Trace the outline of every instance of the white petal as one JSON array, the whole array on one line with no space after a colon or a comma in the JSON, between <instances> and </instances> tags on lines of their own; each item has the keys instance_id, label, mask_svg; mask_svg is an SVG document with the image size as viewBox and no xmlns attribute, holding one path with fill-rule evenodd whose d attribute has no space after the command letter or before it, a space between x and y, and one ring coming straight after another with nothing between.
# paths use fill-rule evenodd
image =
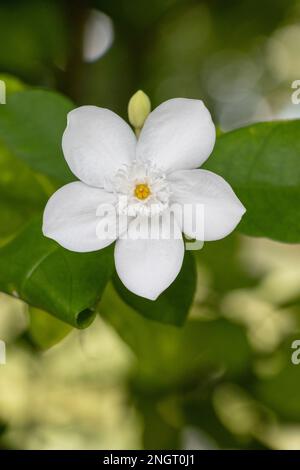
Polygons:
<instances>
[{"instance_id":1,"label":"white petal","mask_svg":"<svg viewBox=\"0 0 300 470\"><path fill-rule=\"evenodd\" d=\"M108 208L114 208L115 200L115 196L102 189L88 186L81 182L74 182L64 186L54 193L47 203L44 213L43 222L43 231L44 235L55 240L64 247L72 251L81 252L86 252L98 250L112 243L117 238L116 229L116 217L111 217L112 213ZM111 231L106 234L105 238L99 236L99 224L109 224ZM99 212L102 208L104 212L102 218Z\"/></svg>"},{"instance_id":2,"label":"white petal","mask_svg":"<svg viewBox=\"0 0 300 470\"><path fill-rule=\"evenodd\" d=\"M242 216L247 211L233 191L231 187L223 178L216 174L206 170L187 170L175 172L168 176L171 184L172 197L172 201L185 206L183 214L189 214L188 205L198 205L197 210L199 215L203 206L204 209L204 224L195 234L195 220L193 221L193 217L183 217L182 222L183 222L182 229L185 234L192 238L206 241L217 240L223 238L233 231L240 221Z\"/></svg>"},{"instance_id":3,"label":"white petal","mask_svg":"<svg viewBox=\"0 0 300 470\"><path fill-rule=\"evenodd\" d=\"M201 100L178 98L169 100L163 103L150 113L145 123L139 138L137 146L137 157L149 160L167 172L180 169L191 169L199 167L209 156L214 146L215 140L215 127L213 123L209 112Z\"/></svg>"},{"instance_id":4,"label":"white petal","mask_svg":"<svg viewBox=\"0 0 300 470\"><path fill-rule=\"evenodd\" d=\"M176 227L176 236L173 236L169 239L165 238L153 239L149 237L144 239L134 239L130 237L131 226L129 226L129 236L126 240L122 237L117 240L115 247L115 263L117 272L120 279L128 289L137 295L154 301L176 278L181 268L184 255L184 244L178 227Z\"/></svg>"},{"instance_id":5,"label":"white petal","mask_svg":"<svg viewBox=\"0 0 300 470\"><path fill-rule=\"evenodd\" d=\"M63 136L62 145L65 158L72 172L82 181L90 185L98 187L103 187L106 181L110 179L123 164L129 164L135 156L136 140L134 133L128 124L116 114L110 110L93 106L83 106L71 111L68 115L68 124Z\"/></svg>"}]
</instances>

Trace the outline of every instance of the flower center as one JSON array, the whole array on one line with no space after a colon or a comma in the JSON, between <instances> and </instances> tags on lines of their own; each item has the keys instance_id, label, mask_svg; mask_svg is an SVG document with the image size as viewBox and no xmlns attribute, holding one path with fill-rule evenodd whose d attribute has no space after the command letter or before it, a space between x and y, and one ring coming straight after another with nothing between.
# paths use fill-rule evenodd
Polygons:
<instances>
[{"instance_id":1,"label":"flower center","mask_svg":"<svg viewBox=\"0 0 300 470\"><path fill-rule=\"evenodd\" d=\"M119 213L126 214L130 216L135 216L139 215L150 216L160 213L166 209L169 204L170 190L168 182L164 173L158 168L144 161L133 161L131 165L125 165L117 171L114 181L114 188L118 197L118 204L117 206Z\"/></svg>"},{"instance_id":2,"label":"flower center","mask_svg":"<svg viewBox=\"0 0 300 470\"><path fill-rule=\"evenodd\" d=\"M144 200L148 198L150 196L151 192L149 187L148 184L138 184L135 186L134 193L135 197L139 199Z\"/></svg>"}]
</instances>

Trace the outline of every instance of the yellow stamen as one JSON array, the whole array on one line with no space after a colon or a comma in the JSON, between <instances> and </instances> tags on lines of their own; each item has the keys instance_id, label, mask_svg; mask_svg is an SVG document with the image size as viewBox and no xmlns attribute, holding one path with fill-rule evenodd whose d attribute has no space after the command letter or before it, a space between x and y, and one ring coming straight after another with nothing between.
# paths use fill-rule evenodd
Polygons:
<instances>
[{"instance_id":1,"label":"yellow stamen","mask_svg":"<svg viewBox=\"0 0 300 470\"><path fill-rule=\"evenodd\" d=\"M147 198L148 198L151 193L149 186L146 184L137 184L134 191L134 195L139 199L143 200Z\"/></svg>"}]
</instances>

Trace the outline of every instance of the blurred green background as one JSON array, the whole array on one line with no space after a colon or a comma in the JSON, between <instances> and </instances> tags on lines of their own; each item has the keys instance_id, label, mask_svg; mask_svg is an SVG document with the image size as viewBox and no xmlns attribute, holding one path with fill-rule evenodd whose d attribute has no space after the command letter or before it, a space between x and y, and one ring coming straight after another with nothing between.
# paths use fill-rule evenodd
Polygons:
<instances>
[{"instance_id":1,"label":"blurred green background","mask_svg":"<svg viewBox=\"0 0 300 470\"><path fill-rule=\"evenodd\" d=\"M149 321L124 304L109 285L99 306L99 315L91 327L84 331L73 330L43 312L31 309L19 300L0 294L0 339L7 343L7 364L0 366L0 447L15 449L158 449L177 448L196 449L241 448L300 449L300 366L291 364L292 340L300 338L300 246L245 237L236 233L224 240L205 244L203 249L196 253L198 270L197 292L185 326L178 328ZM138 89L143 89L151 98L153 107L166 99L179 96L203 99L212 112L216 124L225 131L256 121L300 117L300 107L291 103L291 83L300 77L300 3L295 0L174 0L38 1L0 1L0 78L6 82L8 95L24 87L53 88L70 97L78 104L93 104L112 109L126 118L128 99Z\"/></svg>"}]
</instances>

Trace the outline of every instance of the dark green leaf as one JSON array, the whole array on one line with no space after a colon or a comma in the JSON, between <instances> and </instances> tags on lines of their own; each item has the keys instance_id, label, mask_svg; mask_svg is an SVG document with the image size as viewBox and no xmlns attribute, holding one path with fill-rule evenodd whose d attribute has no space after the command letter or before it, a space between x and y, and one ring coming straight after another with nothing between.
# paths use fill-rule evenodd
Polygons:
<instances>
[{"instance_id":1,"label":"dark green leaf","mask_svg":"<svg viewBox=\"0 0 300 470\"><path fill-rule=\"evenodd\" d=\"M94 309L111 274L113 266L112 246L94 253L76 253L64 249L55 242L43 236L41 230L41 221L38 219L29 224L18 236L0 249L0 289L8 294L16 295L29 304L47 311L62 320L76 327L81 328L89 325L95 316Z\"/></svg>"},{"instance_id":2,"label":"dark green leaf","mask_svg":"<svg viewBox=\"0 0 300 470\"><path fill-rule=\"evenodd\" d=\"M300 219L299 215L300 199L300 120L291 121L259 123L223 134L218 139L213 153L205 165L206 168L221 175L230 183L247 210L238 228L247 235L267 237L284 242L300 242Z\"/></svg>"},{"instance_id":3,"label":"dark green leaf","mask_svg":"<svg viewBox=\"0 0 300 470\"><path fill-rule=\"evenodd\" d=\"M61 146L62 135L66 125L66 120L67 114L74 106L68 99L56 93L42 90L26 90L21 92L15 93L8 98L6 106L0 106L0 139L9 151L17 157L25 161L30 168L36 171L54 178L61 182L69 182L75 179L68 167L63 157Z\"/></svg>"},{"instance_id":4,"label":"dark green leaf","mask_svg":"<svg viewBox=\"0 0 300 470\"><path fill-rule=\"evenodd\" d=\"M121 298L138 312L149 319L164 323L180 326L183 324L186 318L194 296L196 284L196 269L194 257L190 252L186 252L182 268L177 278L166 291L161 294L157 300L153 301L140 297L127 290L117 276L114 277L114 285Z\"/></svg>"},{"instance_id":5,"label":"dark green leaf","mask_svg":"<svg viewBox=\"0 0 300 470\"><path fill-rule=\"evenodd\" d=\"M54 188L53 184L43 175L34 172L21 160L13 156L4 146L0 144L0 237L3 238L11 235L23 225L31 216L40 212L46 204L48 196L53 192Z\"/></svg>"}]
</instances>

